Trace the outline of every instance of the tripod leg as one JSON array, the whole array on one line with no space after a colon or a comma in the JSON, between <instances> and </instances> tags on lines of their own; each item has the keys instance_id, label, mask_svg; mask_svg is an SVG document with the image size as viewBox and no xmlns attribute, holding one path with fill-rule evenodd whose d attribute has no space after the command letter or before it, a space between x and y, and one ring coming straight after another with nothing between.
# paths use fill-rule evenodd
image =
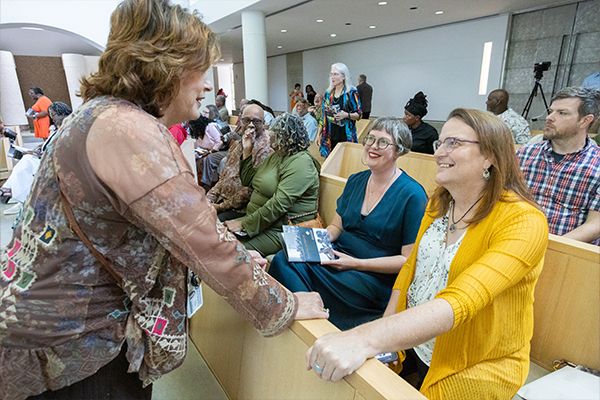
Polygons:
<instances>
[{"instance_id":1,"label":"tripod leg","mask_svg":"<svg viewBox=\"0 0 600 400\"><path fill-rule=\"evenodd\" d=\"M547 102L541 85L538 84L545 107L545 110L548 114L549 116L549 107Z\"/></svg>"}]
</instances>

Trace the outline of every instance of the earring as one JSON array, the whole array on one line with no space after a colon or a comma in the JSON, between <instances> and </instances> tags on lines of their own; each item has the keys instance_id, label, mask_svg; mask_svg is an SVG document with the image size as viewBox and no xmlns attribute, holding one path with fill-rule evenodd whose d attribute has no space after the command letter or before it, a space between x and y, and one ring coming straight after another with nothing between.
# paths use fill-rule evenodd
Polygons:
<instances>
[{"instance_id":1,"label":"earring","mask_svg":"<svg viewBox=\"0 0 600 400\"><path fill-rule=\"evenodd\" d=\"M490 176L490 173L488 168L486 167L484 170L483 174L483 178L485 181L489 180Z\"/></svg>"}]
</instances>

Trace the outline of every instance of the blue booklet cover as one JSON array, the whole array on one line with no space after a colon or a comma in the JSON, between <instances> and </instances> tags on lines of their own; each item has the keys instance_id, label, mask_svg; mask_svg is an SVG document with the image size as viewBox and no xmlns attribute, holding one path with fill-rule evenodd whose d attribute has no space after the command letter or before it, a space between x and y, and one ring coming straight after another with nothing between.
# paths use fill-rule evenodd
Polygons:
<instances>
[{"instance_id":1,"label":"blue booklet cover","mask_svg":"<svg viewBox=\"0 0 600 400\"><path fill-rule=\"evenodd\" d=\"M318 228L307 228L295 226L284 225L282 234L283 244L283 248L290 262L320 262L328 260L332 260L336 258L334 254L327 230Z\"/></svg>"}]
</instances>

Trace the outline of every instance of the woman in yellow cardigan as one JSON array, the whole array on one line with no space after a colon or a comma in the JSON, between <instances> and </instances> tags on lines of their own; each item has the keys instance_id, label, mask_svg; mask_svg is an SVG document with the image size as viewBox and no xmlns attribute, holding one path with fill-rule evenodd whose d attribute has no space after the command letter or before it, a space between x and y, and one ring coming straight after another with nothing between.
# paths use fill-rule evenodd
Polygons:
<instances>
[{"instance_id":1,"label":"woman in yellow cardigan","mask_svg":"<svg viewBox=\"0 0 600 400\"><path fill-rule=\"evenodd\" d=\"M511 399L524 382L528 374L530 341L533 331L533 291L542 267L548 236L547 222L535 204L522 176L514 151L510 131L497 116L477 110L456 109L451 113L438 141L434 143L438 172L435 179L439 185L431 199L411 255L400 272L384 317L345 332L328 334L317 340L307 353L307 368L312 369L323 379L336 381L353 372L367 359L379 353L404 350L401 355L404 364L413 363L421 377L420 390L428 399Z\"/></svg>"}]
</instances>

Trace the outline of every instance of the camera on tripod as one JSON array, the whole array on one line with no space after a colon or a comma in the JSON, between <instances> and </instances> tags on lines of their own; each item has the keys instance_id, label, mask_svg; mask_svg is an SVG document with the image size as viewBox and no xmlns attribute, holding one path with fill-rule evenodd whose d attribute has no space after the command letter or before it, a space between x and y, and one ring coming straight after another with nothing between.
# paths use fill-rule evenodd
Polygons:
<instances>
[{"instance_id":1,"label":"camera on tripod","mask_svg":"<svg viewBox=\"0 0 600 400\"><path fill-rule=\"evenodd\" d=\"M550 60L546 62L542 62L536 63L534 65L534 71L536 79L540 80L543 76L543 71L548 71L550 68L551 64Z\"/></svg>"}]
</instances>

